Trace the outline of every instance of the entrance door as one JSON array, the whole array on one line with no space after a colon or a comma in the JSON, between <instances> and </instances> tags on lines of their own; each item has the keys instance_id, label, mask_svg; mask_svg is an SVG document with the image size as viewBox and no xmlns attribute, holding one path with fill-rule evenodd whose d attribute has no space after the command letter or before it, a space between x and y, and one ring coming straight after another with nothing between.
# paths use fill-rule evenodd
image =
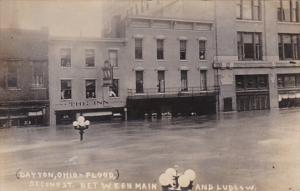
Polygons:
<instances>
[{"instance_id":1,"label":"entrance door","mask_svg":"<svg viewBox=\"0 0 300 191\"><path fill-rule=\"evenodd\" d=\"M164 93L165 91L165 71L158 71L158 92L160 93Z\"/></svg>"},{"instance_id":2,"label":"entrance door","mask_svg":"<svg viewBox=\"0 0 300 191\"><path fill-rule=\"evenodd\" d=\"M144 93L143 82L143 71L136 71L136 93Z\"/></svg>"}]
</instances>

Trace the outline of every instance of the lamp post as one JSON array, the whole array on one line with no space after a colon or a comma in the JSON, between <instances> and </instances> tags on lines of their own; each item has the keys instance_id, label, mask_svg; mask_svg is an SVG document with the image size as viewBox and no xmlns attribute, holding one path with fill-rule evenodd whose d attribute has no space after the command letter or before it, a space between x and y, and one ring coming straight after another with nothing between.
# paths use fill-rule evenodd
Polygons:
<instances>
[{"instance_id":1,"label":"lamp post","mask_svg":"<svg viewBox=\"0 0 300 191\"><path fill-rule=\"evenodd\" d=\"M184 172L185 173L179 173L173 168L168 168L165 172L160 175L159 180L160 183L162 187L162 191L188 191L192 190L193 184L194 179L195 181L196 176L195 172L193 170L189 169Z\"/></svg>"},{"instance_id":2,"label":"lamp post","mask_svg":"<svg viewBox=\"0 0 300 191\"><path fill-rule=\"evenodd\" d=\"M80 116L76 119L78 120L73 122L73 126L75 130L79 130L80 137L80 141L84 140L83 139L84 130L88 129L90 124L90 121L89 120L85 120L84 116Z\"/></svg>"}]
</instances>

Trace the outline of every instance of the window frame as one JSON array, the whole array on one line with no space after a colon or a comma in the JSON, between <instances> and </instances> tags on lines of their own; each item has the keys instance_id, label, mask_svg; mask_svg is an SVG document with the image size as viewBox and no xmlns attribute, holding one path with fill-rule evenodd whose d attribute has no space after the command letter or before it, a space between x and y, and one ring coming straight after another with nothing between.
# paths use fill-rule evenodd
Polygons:
<instances>
[{"instance_id":1,"label":"window frame","mask_svg":"<svg viewBox=\"0 0 300 191\"><path fill-rule=\"evenodd\" d=\"M237 34L237 42L238 56L238 60L243 61L252 61L263 60L263 46L262 33L260 32L244 32L238 31ZM249 44L250 43L245 43L244 39L245 37L245 35L251 35L251 42L253 50L253 58L246 58L245 44ZM256 42L256 38L258 38L258 43Z\"/></svg>"},{"instance_id":2,"label":"window frame","mask_svg":"<svg viewBox=\"0 0 300 191\"><path fill-rule=\"evenodd\" d=\"M164 39L156 39L156 59L159 60L163 60L165 59L164 50L164 43L165 43ZM161 42L161 46L159 46L160 43L158 42Z\"/></svg>"},{"instance_id":3,"label":"window frame","mask_svg":"<svg viewBox=\"0 0 300 191\"><path fill-rule=\"evenodd\" d=\"M182 61L186 61L187 59L187 40L185 39L180 39L179 42L179 59Z\"/></svg>"},{"instance_id":4,"label":"window frame","mask_svg":"<svg viewBox=\"0 0 300 191\"><path fill-rule=\"evenodd\" d=\"M20 89L19 88L19 68L15 62L8 62L7 65L7 69L6 82L6 86L8 90ZM15 82L16 86L10 86L9 83L11 82L9 82L11 77L15 80ZM10 76L12 73L12 72L8 71L11 69L8 67L13 67L11 68L15 70L15 72L13 72L13 74L15 74L15 76Z\"/></svg>"},{"instance_id":5,"label":"window frame","mask_svg":"<svg viewBox=\"0 0 300 191\"><path fill-rule=\"evenodd\" d=\"M60 51L60 66L64 68L68 68L72 66L72 57L71 59L72 52L71 48L67 48L69 47L65 48L61 48ZM66 61L65 62L67 64L63 64L64 62L63 62L64 58ZM66 51L66 54L63 53L63 51ZM65 55L65 58L64 57Z\"/></svg>"},{"instance_id":6,"label":"window frame","mask_svg":"<svg viewBox=\"0 0 300 191\"><path fill-rule=\"evenodd\" d=\"M199 40L198 45L199 43L199 60L206 60L207 59L206 56L207 42L207 40ZM203 44L202 45L204 46L201 46L201 44L202 42ZM201 57L202 56L204 57Z\"/></svg>"},{"instance_id":7,"label":"window frame","mask_svg":"<svg viewBox=\"0 0 300 191\"><path fill-rule=\"evenodd\" d=\"M142 60L144 55L143 54L143 38L134 38L135 53L134 53L136 61L137 60ZM140 43L140 44L138 43L139 41ZM141 46L138 46L139 45Z\"/></svg>"},{"instance_id":8,"label":"window frame","mask_svg":"<svg viewBox=\"0 0 300 191\"><path fill-rule=\"evenodd\" d=\"M278 52L279 60L300 60L300 32L299 34L295 33L278 33ZM286 49L285 44L288 44L284 42L284 37L288 37L290 41L291 51L288 51L292 54L292 58L287 58L286 55Z\"/></svg>"},{"instance_id":9,"label":"window frame","mask_svg":"<svg viewBox=\"0 0 300 191\"><path fill-rule=\"evenodd\" d=\"M44 63L33 63L32 66L32 88L38 89L39 88L45 88L45 70L44 72L45 68ZM39 69L40 71L41 69L41 75L38 76L41 77L41 78L42 83L35 83L37 82L36 77L36 71L38 65ZM40 79L38 80L39 82L40 80Z\"/></svg>"},{"instance_id":10,"label":"window frame","mask_svg":"<svg viewBox=\"0 0 300 191\"><path fill-rule=\"evenodd\" d=\"M72 100L72 79L60 79L60 88L61 98L62 102L64 100ZM70 81L70 89L68 89L66 90L70 90L70 98L63 98L62 95L62 90L63 92L62 85L62 81Z\"/></svg>"},{"instance_id":11,"label":"window frame","mask_svg":"<svg viewBox=\"0 0 300 191\"><path fill-rule=\"evenodd\" d=\"M96 79L85 79L85 98L88 99L96 99L97 97L97 84ZM88 97L88 93L87 84L88 81L93 81L94 83L94 96Z\"/></svg>"},{"instance_id":12,"label":"window frame","mask_svg":"<svg viewBox=\"0 0 300 191\"><path fill-rule=\"evenodd\" d=\"M261 0L236 0L236 19L241 20L252 20L261 21L262 19L262 5ZM246 18L245 13L245 3L246 1L250 1L247 3L250 3L250 9L251 18ZM257 15L255 15L255 8L257 7ZM257 6L256 6L255 2L257 2ZM238 14L239 12L239 16Z\"/></svg>"},{"instance_id":13,"label":"window frame","mask_svg":"<svg viewBox=\"0 0 300 191\"><path fill-rule=\"evenodd\" d=\"M89 67L95 67L96 63L96 53L95 49L91 48L87 48L86 50L85 48L85 67L91 68ZM93 53L89 55L88 51L90 51ZM88 63L89 61L90 58L92 61L91 63Z\"/></svg>"}]
</instances>

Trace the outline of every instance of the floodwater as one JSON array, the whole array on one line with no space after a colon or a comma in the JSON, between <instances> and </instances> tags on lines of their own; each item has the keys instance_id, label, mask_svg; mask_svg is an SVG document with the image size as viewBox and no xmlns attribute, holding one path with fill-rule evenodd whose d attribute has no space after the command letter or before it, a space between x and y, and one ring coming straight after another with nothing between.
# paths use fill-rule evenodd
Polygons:
<instances>
[{"instance_id":1,"label":"floodwater","mask_svg":"<svg viewBox=\"0 0 300 191\"><path fill-rule=\"evenodd\" d=\"M188 169L194 170L196 174L193 190L245 190L246 186L256 191L300 191L300 109L291 109L289 110L241 112L242 113L224 113L217 116L207 116L144 121L116 122L91 124L89 129L84 133L84 140L80 143L78 132L71 126L12 128L0 129L0 191L56 190L160 190L159 177L167 168L175 167L179 174ZM103 184L111 184L109 189Z\"/></svg>"}]
</instances>

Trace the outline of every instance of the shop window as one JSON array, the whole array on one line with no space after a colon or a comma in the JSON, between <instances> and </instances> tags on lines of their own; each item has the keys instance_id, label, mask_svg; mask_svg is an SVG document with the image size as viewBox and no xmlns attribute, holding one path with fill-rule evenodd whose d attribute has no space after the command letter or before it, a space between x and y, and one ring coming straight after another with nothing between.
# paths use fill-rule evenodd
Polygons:
<instances>
[{"instance_id":1,"label":"shop window","mask_svg":"<svg viewBox=\"0 0 300 191\"><path fill-rule=\"evenodd\" d=\"M157 59L159 60L163 60L164 58L164 40L162 39L157 39Z\"/></svg>"},{"instance_id":2,"label":"shop window","mask_svg":"<svg viewBox=\"0 0 300 191\"><path fill-rule=\"evenodd\" d=\"M143 59L143 39L139 38L136 38L135 41L135 59Z\"/></svg>"},{"instance_id":3,"label":"shop window","mask_svg":"<svg viewBox=\"0 0 300 191\"><path fill-rule=\"evenodd\" d=\"M235 77L236 81L236 89L244 89L245 87L244 80L243 76L238 75L238 76Z\"/></svg>"},{"instance_id":4,"label":"shop window","mask_svg":"<svg viewBox=\"0 0 300 191\"><path fill-rule=\"evenodd\" d=\"M64 67L71 67L71 49L69 48L63 48L60 50L61 58L61 66Z\"/></svg>"},{"instance_id":5,"label":"shop window","mask_svg":"<svg viewBox=\"0 0 300 191\"><path fill-rule=\"evenodd\" d=\"M186 60L187 58L186 53L187 55L187 40L180 40L180 60Z\"/></svg>"},{"instance_id":6,"label":"shop window","mask_svg":"<svg viewBox=\"0 0 300 191\"><path fill-rule=\"evenodd\" d=\"M283 88L284 86L284 79L282 75L278 75L277 78L277 84L278 88Z\"/></svg>"},{"instance_id":7,"label":"shop window","mask_svg":"<svg viewBox=\"0 0 300 191\"><path fill-rule=\"evenodd\" d=\"M10 89L18 88L18 69L16 65L12 63L8 63L7 76L7 87Z\"/></svg>"},{"instance_id":8,"label":"shop window","mask_svg":"<svg viewBox=\"0 0 300 191\"><path fill-rule=\"evenodd\" d=\"M61 98L62 100L67 99L72 99L72 85L71 80L61 80Z\"/></svg>"},{"instance_id":9,"label":"shop window","mask_svg":"<svg viewBox=\"0 0 300 191\"><path fill-rule=\"evenodd\" d=\"M95 50L93 49L86 49L85 52L85 63L86 67L95 67Z\"/></svg>"},{"instance_id":10,"label":"shop window","mask_svg":"<svg viewBox=\"0 0 300 191\"><path fill-rule=\"evenodd\" d=\"M85 83L86 81L85 85L86 83L86 97L87 99L92 98L96 98L96 80L86 80Z\"/></svg>"},{"instance_id":11,"label":"shop window","mask_svg":"<svg viewBox=\"0 0 300 191\"><path fill-rule=\"evenodd\" d=\"M205 60L206 58L206 41L204 40L199 40L199 59L201 60Z\"/></svg>"}]
</instances>

